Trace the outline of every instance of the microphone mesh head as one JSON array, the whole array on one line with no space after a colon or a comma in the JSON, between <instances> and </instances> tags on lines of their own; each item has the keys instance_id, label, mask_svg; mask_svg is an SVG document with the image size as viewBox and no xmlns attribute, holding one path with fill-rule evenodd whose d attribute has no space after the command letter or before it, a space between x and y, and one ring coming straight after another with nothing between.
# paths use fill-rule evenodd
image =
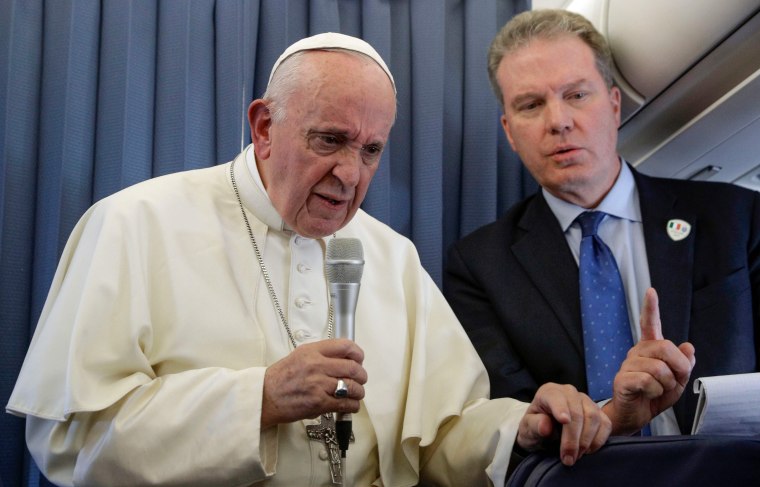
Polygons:
<instances>
[{"instance_id":1,"label":"microphone mesh head","mask_svg":"<svg viewBox=\"0 0 760 487\"><path fill-rule=\"evenodd\" d=\"M355 238L333 238L328 242L326 255L325 268L325 272L329 283L360 283L362 275L364 262L362 245L360 240Z\"/></svg>"}]
</instances>

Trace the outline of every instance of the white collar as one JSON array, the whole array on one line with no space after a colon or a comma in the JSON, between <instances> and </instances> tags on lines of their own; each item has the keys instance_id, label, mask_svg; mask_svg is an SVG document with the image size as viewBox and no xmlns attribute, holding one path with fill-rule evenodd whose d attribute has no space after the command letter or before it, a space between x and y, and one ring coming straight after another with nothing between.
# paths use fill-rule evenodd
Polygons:
<instances>
[{"instance_id":1,"label":"white collar","mask_svg":"<svg viewBox=\"0 0 760 487\"><path fill-rule=\"evenodd\" d=\"M233 163L235 176L241 200L243 205L270 228L281 231L288 230L282 218L274 207L265 189L256 165L253 145L251 144L242 151Z\"/></svg>"}]
</instances>

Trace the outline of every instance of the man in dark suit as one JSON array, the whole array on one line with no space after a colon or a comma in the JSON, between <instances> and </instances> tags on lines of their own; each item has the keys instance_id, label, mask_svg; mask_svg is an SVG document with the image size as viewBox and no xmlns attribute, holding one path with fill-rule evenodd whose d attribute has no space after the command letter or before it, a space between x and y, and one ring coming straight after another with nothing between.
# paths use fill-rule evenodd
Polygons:
<instances>
[{"instance_id":1,"label":"man in dark suit","mask_svg":"<svg viewBox=\"0 0 760 487\"><path fill-rule=\"evenodd\" d=\"M583 392L588 391L579 287L579 247L582 233L576 217L589 209L606 212L597 235L610 247L621 275L634 343L614 377L611 398L603 407L613 421L613 434L630 434L648 421L644 414L639 424L616 424L616 403L633 399L651 410L653 434L689 434L697 402L691 384L697 377L758 371L760 328L757 308L760 304L760 199L756 193L732 185L659 179L639 174L616 154L617 128L620 121L620 92L612 85L611 56L606 41L584 17L564 11L531 11L513 18L495 38L489 52L489 75L504 110L501 122L511 145L541 187L537 193L514 206L497 221L479 229L453 246L449 253L443 291L489 370L492 397L509 396L528 401L540 385L547 382L571 383ZM673 394L673 378L684 379L678 364L686 358L694 364L694 348L698 357L684 394L672 408L660 408L658 395ZM637 326L659 303L663 338Z\"/></svg>"}]
</instances>

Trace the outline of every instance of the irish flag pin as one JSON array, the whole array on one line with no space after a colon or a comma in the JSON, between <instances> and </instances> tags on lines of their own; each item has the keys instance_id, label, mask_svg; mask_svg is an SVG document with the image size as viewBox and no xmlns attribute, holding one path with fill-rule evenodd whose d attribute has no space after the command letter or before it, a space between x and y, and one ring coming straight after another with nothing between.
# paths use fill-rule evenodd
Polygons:
<instances>
[{"instance_id":1,"label":"irish flag pin","mask_svg":"<svg viewBox=\"0 0 760 487\"><path fill-rule=\"evenodd\" d=\"M674 241L679 241L687 237L691 230L691 225L685 221L680 219L670 219L667 224L667 233L670 238Z\"/></svg>"}]
</instances>

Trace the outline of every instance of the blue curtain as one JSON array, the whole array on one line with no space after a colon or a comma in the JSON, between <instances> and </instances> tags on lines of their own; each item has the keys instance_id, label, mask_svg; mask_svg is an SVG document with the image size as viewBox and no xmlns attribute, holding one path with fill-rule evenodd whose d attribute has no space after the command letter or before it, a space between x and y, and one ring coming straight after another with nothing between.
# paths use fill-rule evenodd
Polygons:
<instances>
[{"instance_id":1,"label":"blue curtain","mask_svg":"<svg viewBox=\"0 0 760 487\"><path fill-rule=\"evenodd\" d=\"M263 93L272 63L287 45L304 36L332 30L364 38L380 52L392 69L398 85L399 112L389 145L363 206L365 210L413 240L429 273L439 284L446 248L459 237L490 221L536 186L509 148L499 124L499 108L489 88L485 66L487 45L500 26L516 13L529 7L529 0L0 0L0 332L0 405L6 405L65 242L76 221L93 202L134 183L166 173L223 163L233 158L249 140L245 114L249 101ZM29 458L24 445L23 420L0 413L0 481L4 485L47 485Z\"/></svg>"}]
</instances>

